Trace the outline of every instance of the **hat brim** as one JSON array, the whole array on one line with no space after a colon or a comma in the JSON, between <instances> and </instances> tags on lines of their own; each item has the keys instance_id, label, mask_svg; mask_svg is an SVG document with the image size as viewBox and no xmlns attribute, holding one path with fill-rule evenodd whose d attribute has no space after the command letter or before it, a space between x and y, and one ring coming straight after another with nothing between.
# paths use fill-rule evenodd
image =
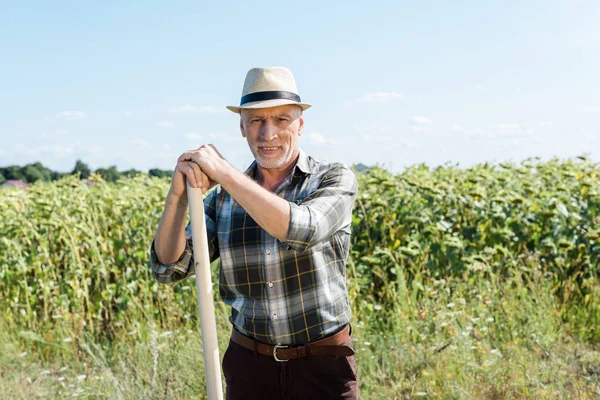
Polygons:
<instances>
[{"instance_id":1,"label":"hat brim","mask_svg":"<svg viewBox=\"0 0 600 400\"><path fill-rule=\"evenodd\" d=\"M291 100L283 99L274 99L270 100L266 100L247 103L242 106L226 106L227 109L235 113L240 113L244 109L251 109L270 108L285 105L297 105L301 107L303 111L311 107L313 105L306 103L299 103L295 101Z\"/></svg>"}]
</instances>

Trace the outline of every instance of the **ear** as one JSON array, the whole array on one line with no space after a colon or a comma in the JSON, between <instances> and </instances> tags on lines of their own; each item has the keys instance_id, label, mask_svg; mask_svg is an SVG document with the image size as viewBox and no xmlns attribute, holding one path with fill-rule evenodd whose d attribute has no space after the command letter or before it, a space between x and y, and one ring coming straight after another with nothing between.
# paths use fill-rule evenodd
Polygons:
<instances>
[{"instance_id":1,"label":"ear","mask_svg":"<svg viewBox=\"0 0 600 400\"><path fill-rule=\"evenodd\" d=\"M298 136L301 136L302 134L304 124L304 120L302 114L298 120L299 122Z\"/></svg>"},{"instance_id":2,"label":"ear","mask_svg":"<svg viewBox=\"0 0 600 400\"><path fill-rule=\"evenodd\" d=\"M240 129L243 137L246 138L246 136L243 123L242 117L240 115Z\"/></svg>"}]
</instances>

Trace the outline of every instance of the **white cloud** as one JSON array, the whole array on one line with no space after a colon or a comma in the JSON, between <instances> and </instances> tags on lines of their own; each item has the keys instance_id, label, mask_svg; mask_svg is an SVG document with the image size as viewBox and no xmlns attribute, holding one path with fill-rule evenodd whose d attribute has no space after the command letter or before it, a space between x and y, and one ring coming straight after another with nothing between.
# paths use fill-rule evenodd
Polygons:
<instances>
[{"instance_id":1,"label":"white cloud","mask_svg":"<svg viewBox=\"0 0 600 400\"><path fill-rule=\"evenodd\" d=\"M211 114L220 113L227 111L226 107L202 106L198 107L188 104L180 106L174 107L169 107L168 112L177 114L178 113L207 113Z\"/></svg>"},{"instance_id":2,"label":"white cloud","mask_svg":"<svg viewBox=\"0 0 600 400\"><path fill-rule=\"evenodd\" d=\"M96 162L103 162L107 161L102 146L93 142L86 142L74 141L67 144L59 144L41 145L33 146L17 142L11 149L7 149L12 157L20 163L25 163L33 161L39 161L48 166L60 164L63 169L72 168L75 159L79 158L92 165ZM115 155L113 150L110 155ZM109 160L114 163L114 159Z\"/></svg>"},{"instance_id":3,"label":"white cloud","mask_svg":"<svg viewBox=\"0 0 600 400\"><path fill-rule=\"evenodd\" d=\"M50 132L42 132L40 136L40 137L45 138L55 138L59 137L64 136L69 133L65 130L59 129L54 130L56 131Z\"/></svg>"},{"instance_id":4,"label":"white cloud","mask_svg":"<svg viewBox=\"0 0 600 400\"><path fill-rule=\"evenodd\" d=\"M131 144L138 146L143 147L151 148L152 147L150 143L147 140L139 138L136 138L131 141Z\"/></svg>"},{"instance_id":5,"label":"white cloud","mask_svg":"<svg viewBox=\"0 0 600 400\"><path fill-rule=\"evenodd\" d=\"M188 132L184 134L184 138L190 141L192 141L196 142L201 141L202 137L203 136L198 133L194 132Z\"/></svg>"},{"instance_id":6,"label":"white cloud","mask_svg":"<svg viewBox=\"0 0 600 400\"><path fill-rule=\"evenodd\" d=\"M158 124L157 125L164 128L171 128L175 126L176 125L172 122L168 121L160 121L156 123Z\"/></svg>"},{"instance_id":7,"label":"white cloud","mask_svg":"<svg viewBox=\"0 0 600 400\"><path fill-rule=\"evenodd\" d=\"M485 90L486 88L485 86L481 85L477 85L474 87L478 90Z\"/></svg>"},{"instance_id":8,"label":"white cloud","mask_svg":"<svg viewBox=\"0 0 600 400\"><path fill-rule=\"evenodd\" d=\"M410 119L409 124L411 125L411 129L416 132L429 132L431 129L432 121L429 119L425 117L421 116L415 116Z\"/></svg>"},{"instance_id":9,"label":"white cloud","mask_svg":"<svg viewBox=\"0 0 600 400\"><path fill-rule=\"evenodd\" d=\"M465 129L461 126L457 124L453 124L450 129L450 131L455 132L463 132L464 130Z\"/></svg>"},{"instance_id":10,"label":"white cloud","mask_svg":"<svg viewBox=\"0 0 600 400\"><path fill-rule=\"evenodd\" d=\"M65 111L57 114L56 113L56 117L57 119L64 118L64 119L81 120L88 118L88 114L82 111Z\"/></svg>"},{"instance_id":11,"label":"white cloud","mask_svg":"<svg viewBox=\"0 0 600 400\"><path fill-rule=\"evenodd\" d=\"M532 125L526 124L497 124L491 126L491 131L493 136L502 137L525 137L534 136L535 130Z\"/></svg>"},{"instance_id":12,"label":"white cloud","mask_svg":"<svg viewBox=\"0 0 600 400\"><path fill-rule=\"evenodd\" d=\"M329 145L338 145L343 143L339 140L329 139L323 135L317 132L311 132L303 136L305 136L309 146L318 147Z\"/></svg>"},{"instance_id":13,"label":"white cloud","mask_svg":"<svg viewBox=\"0 0 600 400\"><path fill-rule=\"evenodd\" d=\"M124 113L127 117L128 115L128 117L133 115L133 111L131 110L125 110Z\"/></svg>"},{"instance_id":14,"label":"white cloud","mask_svg":"<svg viewBox=\"0 0 600 400\"><path fill-rule=\"evenodd\" d=\"M358 103L387 103L399 100L403 97L400 93L394 92L377 92L375 93L369 93L355 100Z\"/></svg>"},{"instance_id":15,"label":"white cloud","mask_svg":"<svg viewBox=\"0 0 600 400\"><path fill-rule=\"evenodd\" d=\"M327 144L327 139L321 134L317 132L312 132L307 135L309 143L313 146L317 147L320 146Z\"/></svg>"},{"instance_id":16,"label":"white cloud","mask_svg":"<svg viewBox=\"0 0 600 400\"><path fill-rule=\"evenodd\" d=\"M586 112L591 112L600 113L600 105L595 105L597 106L587 106L583 108L583 111Z\"/></svg>"},{"instance_id":17,"label":"white cloud","mask_svg":"<svg viewBox=\"0 0 600 400\"><path fill-rule=\"evenodd\" d=\"M172 148L173 147L169 144L162 144L161 147L162 150L166 151L170 151Z\"/></svg>"},{"instance_id":18,"label":"white cloud","mask_svg":"<svg viewBox=\"0 0 600 400\"><path fill-rule=\"evenodd\" d=\"M425 117L421 116L415 116L411 118L410 123L412 125L417 125L422 126L431 125L432 123L433 122L429 119Z\"/></svg>"}]
</instances>

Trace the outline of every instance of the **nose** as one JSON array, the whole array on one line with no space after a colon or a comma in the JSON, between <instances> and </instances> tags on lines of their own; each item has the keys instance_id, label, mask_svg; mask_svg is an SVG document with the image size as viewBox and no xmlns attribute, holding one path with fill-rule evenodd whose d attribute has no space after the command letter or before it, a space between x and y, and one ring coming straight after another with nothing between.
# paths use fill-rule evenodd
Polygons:
<instances>
[{"instance_id":1,"label":"nose","mask_svg":"<svg viewBox=\"0 0 600 400\"><path fill-rule=\"evenodd\" d=\"M269 142L276 138L278 134L278 130L276 125L271 122L272 121L266 120L262 125L260 131L260 137L262 141Z\"/></svg>"}]
</instances>

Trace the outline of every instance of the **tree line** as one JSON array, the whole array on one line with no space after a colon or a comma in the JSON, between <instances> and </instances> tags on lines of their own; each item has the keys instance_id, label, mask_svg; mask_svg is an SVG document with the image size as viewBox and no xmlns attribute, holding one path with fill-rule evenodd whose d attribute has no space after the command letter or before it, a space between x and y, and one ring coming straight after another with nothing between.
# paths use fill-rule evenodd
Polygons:
<instances>
[{"instance_id":1,"label":"tree line","mask_svg":"<svg viewBox=\"0 0 600 400\"><path fill-rule=\"evenodd\" d=\"M0 185L9 180L19 180L28 183L33 183L39 180L46 181L54 181L59 179L66 175L77 174L83 179L87 179L92 173L96 173L102 176L105 181L114 182L123 177L130 177L139 174L146 174L144 172L133 169L118 171L115 165L107 168L99 168L94 171L85 163L81 160L77 160L73 170L69 172L60 172L51 170L39 162L28 164L24 166L19 166L15 165L4 167L0 167ZM147 174L151 176L161 177L171 177L173 170L163 170L156 168L148 170Z\"/></svg>"}]
</instances>

